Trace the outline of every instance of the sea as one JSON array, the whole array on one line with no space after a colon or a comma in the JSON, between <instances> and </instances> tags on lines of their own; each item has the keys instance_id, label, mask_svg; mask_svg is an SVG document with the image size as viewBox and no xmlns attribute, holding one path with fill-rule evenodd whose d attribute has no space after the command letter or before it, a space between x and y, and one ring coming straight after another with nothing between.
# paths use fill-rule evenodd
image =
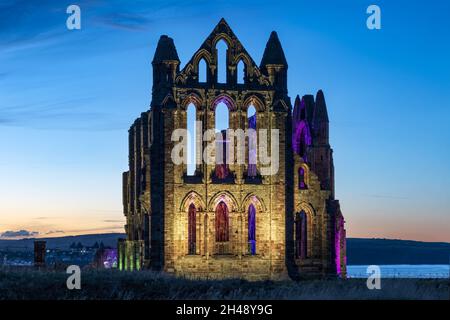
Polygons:
<instances>
[{"instance_id":1,"label":"sea","mask_svg":"<svg viewBox=\"0 0 450 320\"><path fill-rule=\"evenodd\" d=\"M381 278L445 278L450 279L450 265L442 264L444 265L379 265L381 274ZM347 265L347 276L350 278L366 278L374 272L369 270L368 269L369 265Z\"/></svg>"}]
</instances>

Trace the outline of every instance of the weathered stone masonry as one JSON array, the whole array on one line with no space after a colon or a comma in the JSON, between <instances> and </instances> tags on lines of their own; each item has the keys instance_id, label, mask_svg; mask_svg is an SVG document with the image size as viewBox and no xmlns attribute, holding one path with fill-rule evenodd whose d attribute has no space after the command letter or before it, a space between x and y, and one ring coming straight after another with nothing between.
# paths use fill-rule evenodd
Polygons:
<instances>
[{"instance_id":1,"label":"weathered stone masonry","mask_svg":"<svg viewBox=\"0 0 450 320\"><path fill-rule=\"evenodd\" d=\"M167 36L161 36L153 59L153 83L151 108L134 121L129 131L129 170L123 173L123 207L127 222L125 227L127 238L119 241L119 267L128 271L149 268L191 277L210 278L282 279L290 277L294 279L309 276L346 276L344 221L338 201L334 197L334 173L332 149L329 144L329 121L323 92L319 91L315 97L308 95L296 97L293 110L287 91L287 62L277 34L272 32L266 46L259 68L237 38L223 18L182 70L173 40ZM229 129L248 129L247 109L252 105L256 110L256 129L279 129L279 172L274 175L261 175L259 164L253 172L247 164L224 164L225 168L204 163L196 165L195 175L188 175L186 164L176 165L172 162L171 153L174 144L171 140L173 129L187 127L187 107L192 103L195 107L197 120L202 121L202 131L215 127L215 108L220 103L225 103L229 111ZM220 39L227 44L226 83L219 83L217 77L218 60L216 46ZM199 82L199 60L206 61L206 82ZM244 82L238 83L238 63L244 62ZM202 157L202 150L196 150L196 158Z\"/></svg>"}]
</instances>

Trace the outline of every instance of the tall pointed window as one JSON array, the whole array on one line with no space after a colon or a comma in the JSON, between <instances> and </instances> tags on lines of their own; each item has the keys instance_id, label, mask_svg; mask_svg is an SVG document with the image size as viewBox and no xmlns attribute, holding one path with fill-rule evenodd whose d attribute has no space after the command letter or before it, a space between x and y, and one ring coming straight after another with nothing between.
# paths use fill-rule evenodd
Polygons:
<instances>
[{"instance_id":1,"label":"tall pointed window","mask_svg":"<svg viewBox=\"0 0 450 320\"><path fill-rule=\"evenodd\" d=\"M228 242L229 240L229 217L228 208L225 202L221 201L217 206L216 208L215 215L215 220L216 242Z\"/></svg>"},{"instance_id":2,"label":"tall pointed window","mask_svg":"<svg viewBox=\"0 0 450 320\"><path fill-rule=\"evenodd\" d=\"M244 84L245 82L245 65L243 61L244 60L240 60L238 64L237 65L237 83L240 84Z\"/></svg>"},{"instance_id":3,"label":"tall pointed window","mask_svg":"<svg viewBox=\"0 0 450 320\"><path fill-rule=\"evenodd\" d=\"M198 81L201 83L206 83L207 81L207 66L206 62L203 58L199 61L198 68Z\"/></svg>"},{"instance_id":4,"label":"tall pointed window","mask_svg":"<svg viewBox=\"0 0 450 320\"><path fill-rule=\"evenodd\" d=\"M248 212L248 248L249 254L254 255L256 254L256 210L253 204L252 203L249 207Z\"/></svg>"},{"instance_id":5,"label":"tall pointed window","mask_svg":"<svg viewBox=\"0 0 450 320\"><path fill-rule=\"evenodd\" d=\"M193 203L189 205L188 214L188 254L195 254L196 252L196 208L194 204Z\"/></svg>"},{"instance_id":6,"label":"tall pointed window","mask_svg":"<svg viewBox=\"0 0 450 320\"><path fill-rule=\"evenodd\" d=\"M257 174L256 160L257 156L257 143L256 138L257 140L256 129L256 110L254 106L250 105L247 111L248 125L248 164L247 177L255 177Z\"/></svg>"},{"instance_id":7,"label":"tall pointed window","mask_svg":"<svg viewBox=\"0 0 450 320\"><path fill-rule=\"evenodd\" d=\"M299 259L303 259L307 257L307 217L306 213L302 210L301 212L296 214L295 221L295 257Z\"/></svg>"},{"instance_id":8,"label":"tall pointed window","mask_svg":"<svg viewBox=\"0 0 450 320\"><path fill-rule=\"evenodd\" d=\"M187 130L189 134L187 144L187 175L192 177L195 173L196 167L196 109L194 104L190 103L187 109Z\"/></svg>"},{"instance_id":9,"label":"tall pointed window","mask_svg":"<svg viewBox=\"0 0 450 320\"><path fill-rule=\"evenodd\" d=\"M227 53L228 47L225 41L223 39L216 43L217 57L217 82L220 83L227 83Z\"/></svg>"},{"instance_id":10,"label":"tall pointed window","mask_svg":"<svg viewBox=\"0 0 450 320\"><path fill-rule=\"evenodd\" d=\"M228 106L223 102L219 102L216 107L215 112L215 121L216 143L216 157L215 176L220 179L225 179L228 175L227 155L228 149L227 151L228 146L226 134L226 130L228 129L229 121L229 113Z\"/></svg>"}]
</instances>

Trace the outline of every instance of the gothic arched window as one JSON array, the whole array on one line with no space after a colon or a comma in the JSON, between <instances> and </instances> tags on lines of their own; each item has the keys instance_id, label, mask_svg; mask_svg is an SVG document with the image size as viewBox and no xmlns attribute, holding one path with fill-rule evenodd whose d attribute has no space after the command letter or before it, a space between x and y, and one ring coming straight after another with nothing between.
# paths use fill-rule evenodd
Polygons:
<instances>
[{"instance_id":1,"label":"gothic arched window","mask_svg":"<svg viewBox=\"0 0 450 320\"><path fill-rule=\"evenodd\" d=\"M301 212L296 214L295 221L295 257L301 259L303 259L307 257L307 217L306 213L302 210Z\"/></svg>"},{"instance_id":2,"label":"gothic arched window","mask_svg":"<svg viewBox=\"0 0 450 320\"><path fill-rule=\"evenodd\" d=\"M227 105L223 102L219 102L215 109L215 120L216 142L216 157L215 176L220 179L225 179L228 175L227 155L228 147L227 142L226 131L229 125L229 110Z\"/></svg>"},{"instance_id":3,"label":"gothic arched window","mask_svg":"<svg viewBox=\"0 0 450 320\"><path fill-rule=\"evenodd\" d=\"M228 242L229 240L229 219L228 208L225 202L221 201L217 206L216 208L215 217L215 226L216 238L216 242Z\"/></svg>"},{"instance_id":4,"label":"gothic arched window","mask_svg":"<svg viewBox=\"0 0 450 320\"><path fill-rule=\"evenodd\" d=\"M207 81L207 64L205 60L205 59L202 58L199 62L198 67L198 82L201 83L206 83Z\"/></svg>"},{"instance_id":5,"label":"gothic arched window","mask_svg":"<svg viewBox=\"0 0 450 320\"><path fill-rule=\"evenodd\" d=\"M187 175L192 177L195 173L196 167L196 108L194 104L190 103L187 109L187 129L189 136L187 143Z\"/></svg>"},{"instance_id":6,"label":"gothic arched window","mask_svg":"<svg viewBox=\"0 0 450 320\"><path fill-rule=\"evenodd\" d=\"M237 83L240 84L244 84L245 82L245 65L243 61L244 60L240 60L238 64L237 65Z\"/></svg>"},{"instance_id":7,"label":"gothic arched window","mask_svg":"<svg viewBox=\"0 0 450 320\"><path fill-rule=\"evenodd\" d=\"M256 110L254 106L250 105L247 111L248 125L248 166L247 175L250 177L255 177L257 174L256 160L257 156L257 143L256 138L257 140L256 131Z\"/></svg>"},{"instance_id":8,"label":"gothic arched window","mask_svg":"<svg viewBox=\"0 0 450 320\"><path fill-rule=\"evenodd\" d=\"M299 177L299 186L298 186L300 190L307 189L306 181L305 176L305 171L303 167L299 167L298 173Z\"/></svg>"},{"instance_id":9,"label":"gothic arched window","mask_svg":"<svg viewBox=\"0 0 450 320\"><path fill-rule=\"evenodd\" d=\"M221 40L217 42L216 46L217 54L217 83L227 83L227 54L228 48L227 43L222 38Z\"/></svg>"},{"instance_id":10,"label":"gothic arched window","mask_svg":"<svg viewBox=\"0 0 450 320\"><path fill-rule=\"evenodd\" d=\"M188 254L195 254L196 252L196 208L194 204L193 203L189 205L188 214Z\"/></svg>"},{"instance_id":11,"label":"gothic arched window","mask_svg":"<svg viewBox=\"0 0 450 320\"><path fill-rule=\"evenodd\" d=\"M256 210L253 204L252 203L249 207L248 212L248 238L249 252L252 256L256 254Z\"/></svg>"},{"instance_id":12,"label":"gothic arched window","mask_svg":"<svg viewBox=\"0 0 450 320\"><path fill-rule=\"evenodd\" d=\"M294 132L292 136L292 141L294 150L299 156L303 158L304 162L307 162L307 158L308 148L311 144L311 139L308 125L305 121L301 120L301 121L294 123Z\"/></svg>"}]
</instances>

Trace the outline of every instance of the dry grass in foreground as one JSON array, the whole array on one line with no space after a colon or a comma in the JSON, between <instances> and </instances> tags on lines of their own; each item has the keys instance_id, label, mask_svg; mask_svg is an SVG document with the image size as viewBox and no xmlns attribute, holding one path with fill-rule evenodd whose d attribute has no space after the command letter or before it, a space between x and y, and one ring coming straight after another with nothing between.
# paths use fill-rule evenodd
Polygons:
<instances>
[{"instance_id":1,"label":"dry grass in foreground","mask_svg":"<svg viewBox=\"0 0 450 320\"><path fill-rule=\"evenodd\" d=\"M82 271L81 280L81 290L67 290L66 281L68 276L65 272L39 271L31 269L0 269L0 300L19 299L57 300L64 299L100 300L121 299L129 300L156 299L255 299L275 300L280 299L425 299L449 299L449 279L381 279L381 290L367 290L365 279L330 280L307 280L299 282L288 281L278 282L270 281L252 282L241 280L224 280L220 281L206 280L188 280L150 271L132 272L122 272L107 270L98 271L92 270Z\"/></svg>"}]
</instances>

